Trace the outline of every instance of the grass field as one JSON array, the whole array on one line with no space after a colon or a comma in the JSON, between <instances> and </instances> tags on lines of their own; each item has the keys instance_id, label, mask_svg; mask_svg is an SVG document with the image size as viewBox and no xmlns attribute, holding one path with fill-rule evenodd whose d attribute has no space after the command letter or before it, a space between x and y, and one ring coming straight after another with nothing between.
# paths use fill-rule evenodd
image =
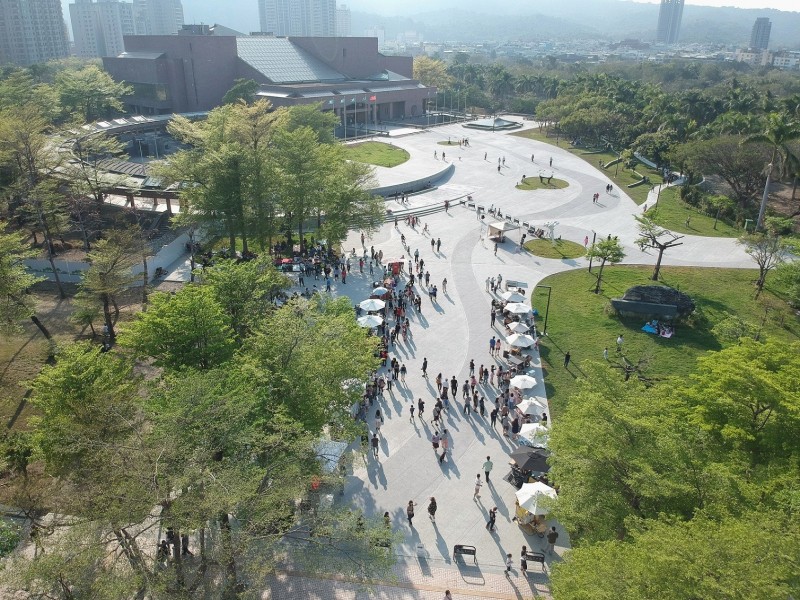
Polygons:
<instances>
[{"instance_id":1,"label":"grass field","mask_svg":"<svg viewBox=\"0 0 800 600\"><path fill-rule=\"evenodd\" d=\"M525 248L534 255L544 258L559 259L572 259L580 257L585 254L585 250L583 246L574 242L563 240L556 240L554 246L549 239L534 239L525 243Z\"/></svg>"},{"instance_id":2,"label":"grass field","mask_svg":"<svg viewBox=\"0 0 800 600\"><path fill-rule=\"evenodd\" d=\"M640 331L645 322L643 318L620 319L609 312L611 298L620 297L633 285L655 283L649 280L652 267L606 267L603 274L604 284L600 295L592 293L595 277L585 269L558 274L544 279L540 284L552 287L546 336L540 345L547 395L555 417L564 409L570 396L577 388L577 379L582 373L580 365L585 360L603 361L603 348L609 348L609 363L620 364L620 356L615 351L615 340L620 333L624 336L623 355L634 364L643 359L649 360L645 375L659 380L673 375L683 379L693 370L696 358L704 352L722 349L722 343L710 332L714 325L731 312L757 324L764 319L765 307L772 307L764 322L763 337L791 341L800 341L800 322L788 305L775 296L768 280L766 289L758 301L753 299L753 285L757 272L753 270L663 267L661 284L674 287L690 295L697 306L697 316L688 323L679 323L672 339L662 338ZM540 311L539 330L543 329L547 295L546 288L537 287L532 296L532 304ZM571 352L572 362L567 370L563 365L564 353ZM623 377L622 370L615 370L619 377Z\"/></svg>"},{"instance_id":3,"label":"grass field","mask_svg":"<svg viewBox=\"0 0 800 600\"><path fill-rule=\"evenodd\" d=\"M568 182L553 177L549 182L541 180L538 176L530 176L525 178L524 182L521 182L516 185L516 189L526 191L560 189L568 187Z\"/></svg>"},{"instance_id":4,"label":"grass field","mask_svg":"<svg viewBox=\"0 0 800 600\"><path fill-rule=\"evenodd\" d=\"M386 143L371 141L359 143L345 146L345 156L348 160L390 168L401 164L409 160L410 156L406 150Z\"/></svg>"},{"instance_id":5,"label":"grass field","mask_svg":"<svg viewBox=\"0 0 800 600\"><path fill-rule=\"evenodd\" d=\"M714 226L714 218L681 200L678 188L667 188L661 192L657 205L649 208L646 215L659 225L677 233L716 237L739 237L743 232L739 229L721 220L716 222L716 230ZM689 226L685 224L689 217Z\"/></svg>"},{"instance_id":6,"label":"grass field","mask_svg":"<svg viewBox=\"0 0 800 600\"><path fill-rule=\"evenodd\" d=\"M600 167L600 163L607 164L618 157L614 152L606 152L594 154L586 154L586 148L575 148L561 138L558 145L586 161L588 163L600 169L614 184L616 188L622 189L639 205L643 204L647 199L651 185L643 185L628 189L629 184L634 183L640 179L637 175L620 164L618 169L614 166L607 169ZM556 145L556 139L547 136L537 128L527 129L509 134L516 136ZM637 166L637 172L650 178L651 184L656 185L660 184L663 180L660 173L641 164ZM546 164L550 157L542 155L540 161L537 157L537 164Z\"/></svg>"}]
</instances>

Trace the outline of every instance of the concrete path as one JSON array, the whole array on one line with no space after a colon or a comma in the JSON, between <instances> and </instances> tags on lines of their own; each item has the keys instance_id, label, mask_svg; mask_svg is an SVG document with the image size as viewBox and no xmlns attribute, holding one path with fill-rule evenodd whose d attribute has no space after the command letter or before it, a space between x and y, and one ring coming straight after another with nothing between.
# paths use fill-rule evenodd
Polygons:
<instances>
[{"instance_id":1,"label":"concrete path","mask_svg":"<svg viewBox=\"0 0 800 600\"><path fill-rule=\"evenodd\" d=\"M514 598L546 593L547 578L540 575L507 580L501 572L506 553L512 552L516 571L522 544L535 551L544 550L546 540L524 534L513 520L515 488L503 478L509 471L507 454L517 445L489 426L489 419L462 413L460 385L467 377L469 360L488 366L498 359L489 356L488 339L499 332L490 326L489 307L492 296L486 291L485 278L498 276L527 282L529 291L547 275L588 265L585 259L556 261L518 252L519 232L512 232L497 253L481 239L481 224L475 212L461 205L423 218L430 230L429 236L400 223L398 229L388 222L365 243L388 256L407 255L399 242L404 233L413 254L417 248L440 291L438 304L433 304L424 293L421 315L411 315L412 337L394 347L393 354L408 368L408 377L374 406L367 422L372 426L375 409L380 409L384 417L378 460L370 456L357 463L338 502L364 510L368 515L390 514L393 528L405 537L398 551L398 583L380 586L365 596L350 584L332 580L310 579L296 573L283 573L270 582L271 597L367 598L440 598L448 586L458 598ZM507 134L473 131L454 125L392 141L415 157L392 176L416 178L418 173L441 170L441 148L445 149L456 170L434 195L412 196L414 207L470 192L478 205L499 207L504 213L540 227L552 220L558 221L556 235L583 244L585 237L616 235L624 245L628 263L654 264L655 256L641 252L634 244L637 232L634 216L642 211L623 191L604 192L608 179L588 163L562 149ZM751 268L752 262L734 240L686 236L684 244L665 253L664 264ZM446 414L443 424L451 438L451 454L440 466L429 441L435 427L429 422L436 392L436 374L459 379L458 400ZM514 188L524 175L533 176L541 169L548 169L551 156L556 177L570 182L564 190L523 192ZM368 297L375 275L354 271L345 284L335 284L333 295L347 295L354 304ZM478 550L479 571L468 573L450 560L454 544L475 545ZM489 484L482 487L480 498L473 498L473 483L488 455L494 464ZM547 556L548 568L569 546L569 536L556 522L559 535L555 554ZM420 397L426 402L425 420L409 418L409 406ZM472 145L457 151L436 142L464 136ZM545 397L538 355L534 356L532 373L538 381L534 394ZM499 507L496 532L486 531L487 512L494 506ZM410 500L417 503L413 528L409 525L404 509ZM439 504L435 523L428 518L427 505L433 495ZM344 246L362 252L358 232L353 231ZM486 385L480 389L490 407L498 390ZM440 253L431 249L430 236L443 241ZM421 375L422 358L428 358L428 380ZM592 203L592 193L601 192L600 203ZM447 279L447 293L441 292L443 278ZM530 571L535 573L540 565L531 564Z\"/></svg>"}]
</instances>

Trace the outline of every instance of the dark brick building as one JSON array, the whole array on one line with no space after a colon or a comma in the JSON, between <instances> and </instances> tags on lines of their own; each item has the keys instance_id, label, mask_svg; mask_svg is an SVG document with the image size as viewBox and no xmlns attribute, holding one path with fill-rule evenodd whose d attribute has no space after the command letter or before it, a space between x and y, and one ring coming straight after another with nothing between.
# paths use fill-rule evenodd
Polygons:
<instances>
[{"instance_id":1,"label":"dark brick building","mask_svg":"<svg viewBox=\"0 0 800 600\"><path fill-rule=\"evenodd\" d=\"M103 58L104 66L115 80L124 81L133 87L134 93L125 99L130 112L145 114L160 114L205 111L219 105L224 95L238 78L252 79L261 84L259 96L269 99L275 106L321 103L323 110L332 110L347 122L374 123L425 114L427 98L433 99L436 90L424 86L412 78L412 57L385 56L378 52L377 38L266 37L211 34L209 29L193 28L178 35L156 36L125 36L125 52L117 57Z\"/></svg>"}]
</instances>

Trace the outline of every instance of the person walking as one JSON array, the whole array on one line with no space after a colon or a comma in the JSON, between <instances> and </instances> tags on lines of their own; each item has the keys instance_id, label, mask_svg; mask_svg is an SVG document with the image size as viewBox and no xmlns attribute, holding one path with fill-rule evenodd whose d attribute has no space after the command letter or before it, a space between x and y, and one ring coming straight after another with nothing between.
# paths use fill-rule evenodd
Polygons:
<instances>
[{"instance_id":1,"label":"person walking","mask_svg":"<svg viewBox=\"0 0 800 600\"><path fill-rule=\"evenodd\" d=\"M440 437L438 431L435 431L431 439L432 447L433 447L435 454L438 449L439 449L440 441Z\"/></svg>"},{"instance_id":2,"label":"person walking","mask_svg":"<svg viewBox=\"0 0 800 600\"><path fill-rule=\"evenodd\" d=\"M564 367L567 368L568 368L569 362L570 364L571 356L570 351L568 350L565 355L564 358Z\"/></svg>"},{"instance_id":3,"label":"person walking","mask_svg":"<svg viewBox=\"0 0 800 600\"><path fill-rule=\"evenodd\" d=\"M442 462L448 451L449 447L449 433L446 428L441 435L441 444L443 452L439 462Z\"/></svg>"},{"instance_id":4,"label":"person walking","mask_svg":"<svg viewBox=\"0 0 800 600\"><path fill-rule=\"evenodd\" d=\"M447 278L444 278L442 282L442 290L445 295L447 292Z\"/></svg>"},{"instance_id":5,"label":"person walking","mask_svg":"<svg viewBox=\"0 0 800 600\"><path fill-rule=\"evenodd\" d=\"M488 520L485 528L491 532L495 531L497 508L496 506L489 510L488 516Z\"/></svg>"},{"instance_id":6,"label":"person walking","mask_svg":"<svg viewBox=\"0 0 800 600\"><path fill-rule=\"evenodd\" d=\"M496 337L492 336L489 342L490 354L490 355L494 355L494 350L496 343Z\"/></svg>"},{"instance_id":7,"label":"person walking","mask_svg":"<svg viewBox=\"0 0 800 600\"><path fill-rule=\"evenodd\" d=\"M438 393L439 392L441 392L442 388L442 373L439 373L435 379Z\"/></svg>"},{"instance_id":8,"label":"person walking","mask_svg":"<svg viewBox=\"0 0 800 600\"><path fill-rule=\"evenodd\" d=\"M483 465L483 469L485 474L487 484L490 483L490 473L493 468L493 464L489 456L487 456L485 461Z\"/></svg>"},{"instance_id":9,"label":"person walking","mask_svg":"<svg viewBox=\"0 0 800 600\"><path fill-rule=\"evenodd\" d=\"M427 368L428 362L426 357L424 357L422 365L422 373L423 377L427 379L428 377L427 372Z\"/></svg>"},{"instance_id":10,"label":"person walking","mask_svg":"<svg viewBox=\"0 0 800 600\"><path fill-rule=\"evenodd\" d=\"M525 547L523 547L523 551L521 552L520 563L520 571L523 577L527 577L527 555Z\"/></svg>"},{"instance_id":11,"label":"person walking","mask_svg":"<svg viewBox=\"0 0 800 600\"><path fill-rule=\"evenodd\" d=\"M512 554L508 552L506 560L506 566L505 573L506 577L510 577L510 572L512 568L513 564Z\"/></svg>"},{"instance_id":12,"label":"person walking","mask_svg":"<svg viewBox=\"0 0 800 600\"><path fill-rule=\"evenodd\" d=\"M556 541L559 535L557 531L555 526L552 526L551 530L547 534L547 553L552 554L554 550Z\"/></svg>"},{"instance_id":13,"label":"person walking","mask_svg":"<svg viewBox=\"0 0 800 600\"><path fill-rule=\"evenodd\" d=\"M490 315L490 323L491 327L494 327L495 325L496 317L496 313L494 309L492 309Z\"/></svg>"},{"instance_id":14,"label":"person walking","mask_svg":"<svg viewBox=\"0 0 800 600\"><path fill-rule=\"evenodd\" d=\"M417 504L413 500L409 500L406 511L409 524L413 529L413 519L415 515L414 511L414 507Z\"/></svg>"},{"instance_id":15,"label":"person walking","mask_svg":"<svg viewBox=\"0 0 800 600\"><path fill-rule=\"evenodd\" d=\"M483 484L481 480L481 478L480 474L477 474L476 479L474 485L474 492L473 499L481 498L480 497L480 489Z\"/></svg>"},{"instance_id":16,"label":"person walking","mask_svg":"<svg viewBox=\"0 0 800 600\"><path fill-rule=\"evenodd\" d=\"M431 497L428 507L428 513L431 521L435 523L435 516L437 508L437 503L435 497Z\"/></svg>"},{"instance_id":17,"label":"person walking","mask_svg":"<svg viewBox=\"0 0 800 600\"><path fill-rule=\"evenodd\" d=\"M490 286L491 278L487 276L485 283L485 291L488 292L490 291Z\"/></svg>"},{"instance_id":18,"label":"person walking","mask_svg":"<svg viewBox=\"0 0 800 600\"><path fill-rule=\"evenodd\" d=\"M451 391L454 398L454 401L457 393L458 384L458 381L454 375L451 379L450 382Z\"/></svg>"},{"instance_id":19,"label":"person walking","mask_svg":"<svg viewBox=\"0 0 800 600\"><path fill-rule=\"evenodd\" d=\"M437 237L436 248L437 253L440 252L441 243L441 239Z\"/></svg>"},{"instance_id":20,"label":"person walking","mask_svg":"<svg viewBox=\"0 0 800 600\"><path fill-rule=\"evenodd\" d=\"M409 406L410 416L410 421L414 422L414 417L415 407L413 401L412 401Z\"/></svg>"},{"instance_id":21,"label":"person walking","mask_svg":"<svg viewBox=\"0 0 800 600\"><path fill-rule=\"evenodd\" d=\"M433 252L434 250L436 242L432 237L430 243L432 250Z\"/></svg>"},{"instance_id":22,"label":"person walking","mask_svg":"<svg viewBox=\"0 0 800 600\"><path fill-rule=\"evenodd\" d=\"M403 363L400 368L400 375L401 381L405 382L405 378L407 373L407 369L404 363Z\"/></svg>"},{"instance_id":23,"label":"person walking","mask_svg":"<svg viewBox=\"0 0 800 600\"><path fill-rule=\"evenodd\" d=\"M494 408L490 413L490 424L493 429L495 429L496 428L496 424L498 413L499 412L497 408ZM412 417L413 419L413 415L412 413Z\"/></svg>"},{"instance_id":24,"label":"person walking","mask_svg":"<svg viewBox=\"0 0 800 600\"><path fill-rule=\"evenodd\" d=\"M378 411L377 409L374 422L376 435L380 435L380 429L384 422L384 420L379 409Z\"/></svg>"},{"instance_id":25,"label":"person walking","mask_svg":"<svg viewBox=\"0 0 800 600\"><path fill-rule=\"evenodd\" d=\"M373 436L371 440L371 444L373 452L373 454L375 459L379 459L379 441L377 433L373 433Z\"/></svg>"},{"instance_id":26,"label":"person walking","mask_svg":"<svg viewBox=\"0 0 800 600\"><path fill-rule=\"evenodd\" d=\"M616 342L616 350L617 352L621 352L622 346L624 342L623 334L619 334L617 339Z\"/></svg>"},{"instance_id":27,"label":"person walking","mask_svg":"<svg viewBox=\"0 0 800 600\"><path fill-rule=\"evenodd\" d=\"M418 415L421 421L424 421L423 415L424 411L425 404L423 400L420 397L418 400Z\"/></svg>"}]
</instances>

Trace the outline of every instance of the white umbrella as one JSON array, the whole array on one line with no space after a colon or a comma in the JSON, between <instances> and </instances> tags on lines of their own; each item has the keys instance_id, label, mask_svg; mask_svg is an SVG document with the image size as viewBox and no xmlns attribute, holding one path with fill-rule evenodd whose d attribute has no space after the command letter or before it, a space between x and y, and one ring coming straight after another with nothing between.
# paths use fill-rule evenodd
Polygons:
<instances>
[{"instance_id":1,"label":"white umbrella","mask_svg":"<svg viewBox=\"0 0 800 600\"><path fill-rule=\"evenodd\" d=\"M515 493L520 506L531 513L537 515L546 514L554 501L558 498L555 489L540 482L522 484L524 485Z\"/></svg>"},{"instance_id":2,"label":"white umbrella","mask_svg":"<svg viewBox=\"0 0 800 600\"><path fill-rule=\"evenodd\" d=\"M518 303L510 303L505 306L504 310L512 314L516 314L523 315L527 314L531 312L530 308L522 304Z\"/></svg>"},{"instance_id":3,"label":"white umbrella","mask_svg":"<svg viewBox=\"0 0 800 600\"><path fill-rule=\"evenodd\" d=\"M519 435L526 440L533 446L546 447L548 442L549 432L548 428L538 423L522 424Z\"/></svg>"},{"instance_id":4,"label":"white umbrella","mask_svg":"<svg viewBox=\"0 0 800 600\"><path fill-rule=\"evenodd\" d=\"M535 341L530 335L514 333L506 338L506 341L510 346L524 348L529 347L533 345Z\"/></svg>"},{"instance_id":5,"label":"white umbrella","mask_svg":"<svg viewBox=\"0 0 800 600\"><path fill-rule=\"evenodd\" d=\"M522 322L516 321L507 327L513 333L527 333L530 328Z\"/></svg>"},{"instance_id":6,"label":"white umbrella","mask_svg":"<svg viewBox=\"0 0 800 600\"><path fill-rule=\"evenodd\" d=\"M383 323L383 319L379 316L375 315L367 315L358 318L357 320L358 324L362 327L366 327L373 328L378 326Z\"/></svg>"},{"instance_id":7,"label":"white umbrella","mask_svg":"<svg viewBox=\"0 0 800 600\"><path fill-rule=\"evenodd\" d=\"M521 402L517 405L517 409L525 414L536 415L540 415L545 412L546 408L542 403L534 399L526 399Z\"/></svg>"},{"instance_id":8,"label":"white umbrella","mask_svg":"<svg viewBox=\"0 0 800 600\"><path fill-rule=\"evenodd\" d=\"M359 304L360 308L368 312L382 310L385 306L385 302L379 299L368 299L363 301Z\"/></svg>"},{"instance_id":9,"label":"white umbrella","mask_svg":"<svg viewBox=\"0 0 800 600\"><path fill-rule=\"evenodd\" d=\"M526 389L534 387L536 384L536 379L528 375L517 375L510 380L510 384L512 387L516 387L520 389Z\"/></svg>"},{"instance_id":10,"label":"white umbrella","mask_svg":"<svg viewBox=\"0 0 800 600\"><path fill-rule=\"evenodd\" d=\"M519 303L524 301L525 297L521 294L515 291L505 291L500 296L504 301L512 303Z\"/></svg>"},{"instance_id":11,"label":"white umbrella","mask_svg":"<svg viewBox=\"0 0 800 600\"><path fill-rule=\"evenodd\" d=\"M381 296L385 294L390 291L388 289L382 286L380 286L375 288L371 291L372 295L376 295Z\"/></svg>"}]
</instances>

